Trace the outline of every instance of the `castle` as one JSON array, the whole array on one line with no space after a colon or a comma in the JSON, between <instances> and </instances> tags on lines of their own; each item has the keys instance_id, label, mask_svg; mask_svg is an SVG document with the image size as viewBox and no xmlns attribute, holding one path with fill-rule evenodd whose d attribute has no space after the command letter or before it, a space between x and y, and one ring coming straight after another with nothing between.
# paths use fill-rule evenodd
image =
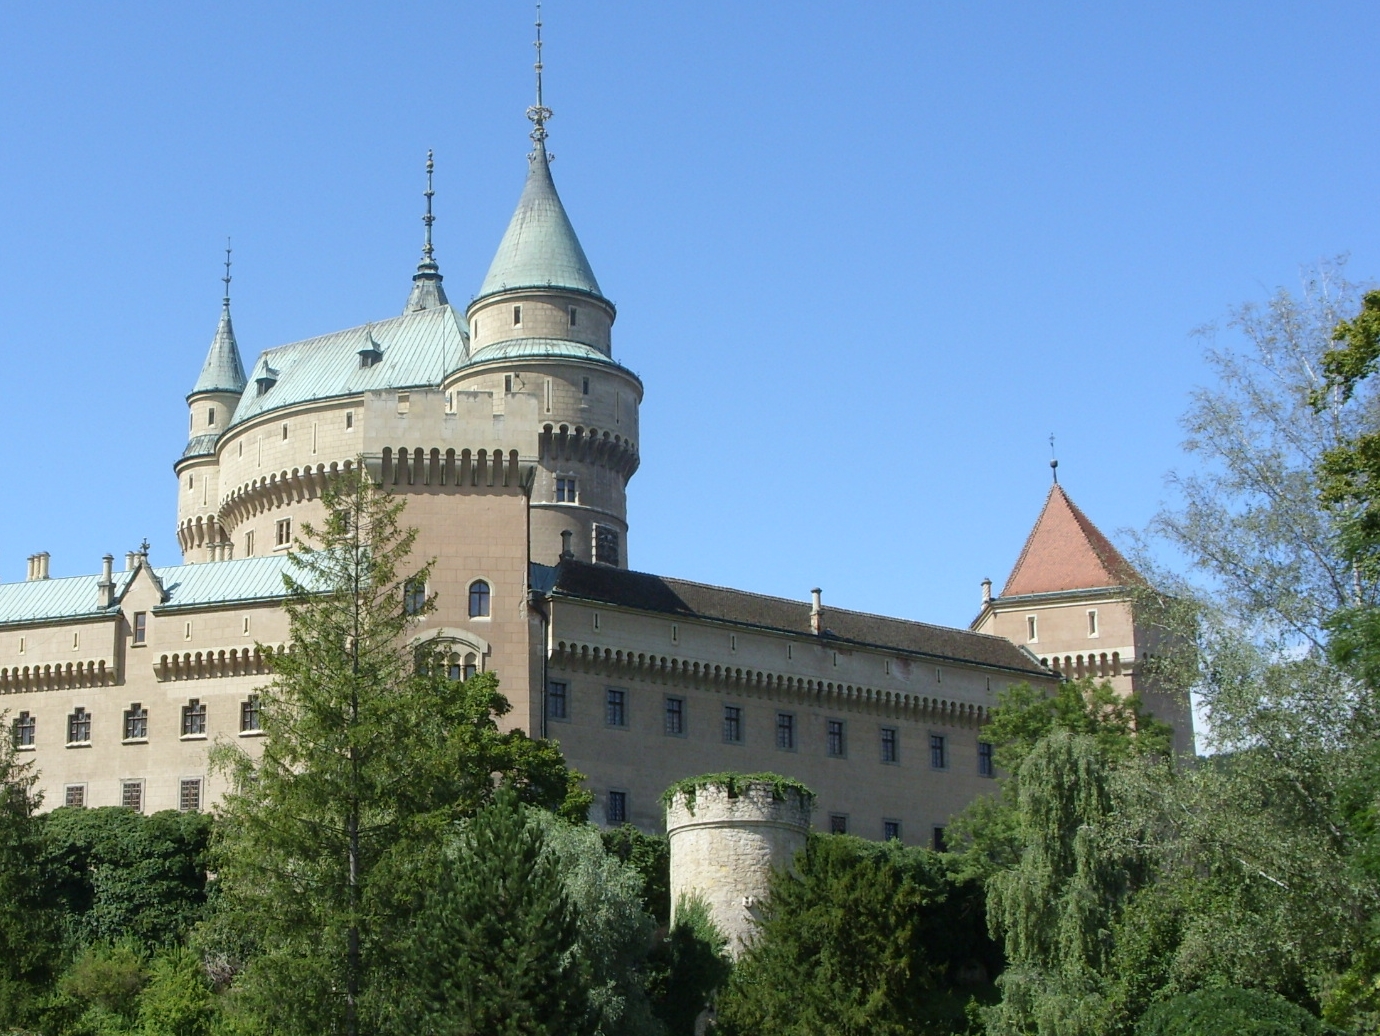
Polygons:
<instances>
[{"instance_id":1,"label":"castle","mask_svg":"<svg viewBox=\"0 0 1380 1036\"><path fill-rule=\"evenodd\" d=\"M446 651L456 679L493 669L514 707L505 723L558 741L570 765L587 775L598 823L662 827L661 791L682 777L718 771L780 771L817 791L816 825L831 830L942 845L946 819L990 786L994 762L981 727L1001 690L1021 680L1052 687L1061 673L1105 675L1124 691L1139 687L1139 661L1153 645L1134 615L1135 572L1056 484L1002 595L987 592L969 631L828 607L817 589L808 603L631 571L627 487L640 464L638 421L644 385L613 357L615 310L598 283L552 180L539 90L525 187L483 283L464 311L449 303L433 248L429 158L424 247L400 316L266 350L246 373L232 325L228 269L219 326L188 398L189 442L175 465L180 566L152 566L146 546L88 576L49 579L47 554L31 556L26 581L0 585L0 701L18 750L36 763L46 805L122 805L136 810L204 809L225 791L206 759L217 739L260 744L257 696L287 635L282 577L297 530L321 517L320 493L332 475L362 462L375 480L407 500L404 522L419 529L415 557L436 559L428 587L438 607L416 621L415 640ZM1151 702L1187 747L1192 732L1184 709L1167 696Z\"/></svg>"}]
</instances>

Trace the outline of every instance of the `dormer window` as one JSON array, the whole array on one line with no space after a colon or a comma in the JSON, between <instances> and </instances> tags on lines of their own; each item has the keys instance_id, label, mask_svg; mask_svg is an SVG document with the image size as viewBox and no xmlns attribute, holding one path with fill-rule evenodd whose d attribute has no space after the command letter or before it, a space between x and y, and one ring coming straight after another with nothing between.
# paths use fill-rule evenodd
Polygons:
<instances>
[{"instance_id":1,"label":"dormer window","mask_svg":"<svg viewBox=\"0 0 1380 1036\"><path fill-rule=\"evenodd\" d=\"M265 364L263 372L256 380L257 390L257 394L261 396L265 395L276 383L278 379L278 371Z\"/></svg>"},{"instance_id":2,"label":"dormer window","mask_svg":"<svg viewBox=\"0 0 1380 1036\"><path fill-rule=\"evenodd\" d=\"M382 358L382 352L371 339L369 346L359 351L359 369L367 369L381 362Z\"/></svg>"},{"instance_id":3,"label":"dormer window","mask_svg":"<svg viewBox=\"0 0 1380 1036\"><path fill-rule=\"evenodd\" d=\"M513 327L522 327L522 305L513 305Z\"/></svg>"}]
</instances>

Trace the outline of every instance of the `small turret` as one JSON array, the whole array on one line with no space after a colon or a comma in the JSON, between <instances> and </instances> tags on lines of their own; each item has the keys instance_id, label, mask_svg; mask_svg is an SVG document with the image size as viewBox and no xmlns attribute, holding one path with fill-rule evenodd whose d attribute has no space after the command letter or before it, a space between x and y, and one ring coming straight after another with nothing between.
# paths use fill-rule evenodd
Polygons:
<instances>
[{"instance_id":1,"label":"small turret","mask_svg":"<svg viewBox=\"0 0 1380 1036\"><path fill-rule=\"evenodd\" d=\"M216 440L228 425L247 383L247 379L234 332L230 313L231 251L227 245L224 277L225 291L219 323L200 375L187 399L191 412L188 447L183 458L213 453Z\"/></svg>"}]
</instances>

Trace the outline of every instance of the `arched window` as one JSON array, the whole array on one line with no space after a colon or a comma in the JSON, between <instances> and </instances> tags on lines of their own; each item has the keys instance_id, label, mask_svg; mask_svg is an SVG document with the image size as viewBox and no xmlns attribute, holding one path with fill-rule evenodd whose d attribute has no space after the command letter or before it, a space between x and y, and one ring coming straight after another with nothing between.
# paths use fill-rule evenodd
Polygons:
<instances>
[{"instance_id":1,"label":"arched window","mask_svg":"<svg viewBox=\"0 0 1380 1036\"><path fill-rule=\"evenodd\" d=\"M426 586L422 580L407 580L404 586L404 608L407 615L413 616L421 614L425 610L426 602Z\"/></svg>"},{"instance_id":2,"label":"arched window","mask_svg":"<svg viewBox=\"0 0 1380 1036\"><path fill-rule=\"evenodd\" d=\"M490 613L490 586L486 581L477 580L470 585L469 592L469 617L488 617Z\"/></svg>"}]
</instances>

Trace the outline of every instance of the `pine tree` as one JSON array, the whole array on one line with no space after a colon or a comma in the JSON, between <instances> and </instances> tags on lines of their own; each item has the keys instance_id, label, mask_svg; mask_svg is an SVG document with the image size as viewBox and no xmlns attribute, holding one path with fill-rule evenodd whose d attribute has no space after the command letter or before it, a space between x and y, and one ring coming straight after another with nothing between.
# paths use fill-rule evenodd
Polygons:
<instances>
[{"instance_id":1,"label":"pine tree","mask_svg":"<svg viewBox=\"0 0 1380 1036\"><path fill-rule=\"evenodd\" d=\"M275 679L261 691L262 756L257 762L238 750L221 750L217 759L235 778L235 792L226 798L216 864L222 889L220 929L231 952L251 957L233 992L240 1009L282 1032L340 1031L350 1036L371 1028L387 1007L370 993L390 967L390 953L418 879L417 863L454 820L471 815L506 784L524 800L582 819L589 800L553 745L499 729L495 720L510 710L491 673L456 683L440 658L419 654L409 637L435 601L406 591L426 584L430 565L404 572L416 535L399 523L403 507L357 467L331 484L323 496L326 521L319 530L304 523L287 582L291 648L274 659Z\"/></svg>"}]
</instances>

